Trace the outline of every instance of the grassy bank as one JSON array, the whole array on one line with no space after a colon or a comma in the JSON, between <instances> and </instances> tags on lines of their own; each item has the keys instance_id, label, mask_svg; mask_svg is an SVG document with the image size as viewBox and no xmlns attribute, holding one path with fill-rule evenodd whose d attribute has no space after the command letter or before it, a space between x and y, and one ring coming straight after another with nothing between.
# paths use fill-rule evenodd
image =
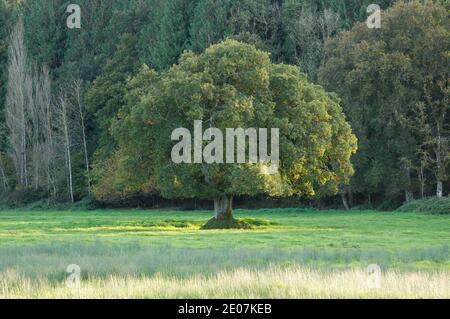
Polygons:
<instances>
[{"instance_id":1,"label":"grassy bank","mask_svg":"<svg viewBox=\"0 0 450 319\"><path fill-rule=\"evenodd\" d=\"M442 198L434 197L424 199L420 200L414 200L405 204L396 210L399 212L416 212L434 214L450 214L450 197L444 197Z\"/></svg>"}]
</instances>

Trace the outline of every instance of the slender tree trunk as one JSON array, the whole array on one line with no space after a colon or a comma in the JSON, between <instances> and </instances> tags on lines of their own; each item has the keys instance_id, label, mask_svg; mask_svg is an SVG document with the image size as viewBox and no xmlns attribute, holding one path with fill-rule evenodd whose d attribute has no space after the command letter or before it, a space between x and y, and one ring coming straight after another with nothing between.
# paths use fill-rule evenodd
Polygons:
<instances>
[{"instance_id":1,"label":"slender tree trunk","mask_svg":"<svg viewBox=\"0 0 450 319\"><path fill-rule=\"evenodd\" d=\"M439 180L437 182L437 188L436 193L438 198L442 198L443 196L443 182Z\"/></svg>"},{"instance_id":2,"label":"slender tree trunk","mask_svg":"<svg viewBox=\"0 0 450 319\"><path fill-rule=\"evenodd\" d=\"M77 103L78 111L80 119L82 137L84 156L86 175L87 191L89 195L91 192L91 183L89 174L90 172L90 167L88 151L87 144L87 139L85 121L85 116L84 109L82 101L82 81L79 77L73 80L73 92L75 96Z\"/></svg>"},{"instance_id":3,"label":"slender tree trunk","mask_svg":"<svg viewBox=\"0 0 450 319\"><path fill-rule=\"evenodd\" d=\"M41 150L40 149L39 147L35 146L33 147L34 157L34 162L33 164L34 166L35 190L38 190L40 185L40 175L39 177L40 171L40 167L39 165L40 159L38 158L40 154L39 154Z\"/></svg>"},{"instance_id":4,"label":"slender tree trunk","mask_svg":"<svg viewBox=\"0 0 450 319\"><path fill-rule=\"evenodd\" d=\"M214 206L215 218L218 220L230 220L233 218L232 213L232 196L223 196L218 198L214 199Z\"/></svg>"},{"instance_id":5,"label":"slender tree trunk","mask_svg":"<svg viewBox=\"0 0 450 319\"><path fill-rule=\"evenodd\" d=\"M347 200L346 193L344 192L342 192L340 193L343 204L345 208L345 210L350 210L350 208L349 204Z\"/></svg>"},{"instance_id":6,"label":"slender tree trunk","mask_svg":"<svg viewBox=\"0 0 450 319\"><path fill-rule=\"evenodd\" d=\"M72 166L71 157L70 142L69 131L67 113L67 107L65 98L61 98L62 114L62 118L64 133L64 139L66 155L68 174L68 184L70 199L73 204L74 201L73 187Z\"/></svg>"},{"instance_id":7,"label":"slender tree trunk","mask_svg":"<svg viewBox=\"0 0 450 319\"><path fill-rule=\"evenodd\" d=\"M6 192L7 192L8 188L8 185L5 172L4 171L3 167L0 166L0 171L2 178L3 191Z\"/></svg>"},{"instance_id":8,"label":"slender tree trunk","mask_svg":"<svg viewBox=\"0 0 450 319\"><path fill-rule=\"evenodd\" d=\"M424 162L422 159L421 161L419 173L419 179L421 187L421 199L424 199L425 189L425 182L426 182L424 166Z\"/></svg>"},{"instance_id":9,"label":"slender tree trunk","mask_svg":"<svg viewBox=\"0 0 450 319\"><path fill-rule=\"evenodd\" d=\"M402 165L404 169L406 178L407 180L407 185L405 185L405 191L404 189L405 195L405 202L409 202L413 200L414 200L414 195L412 191L411 190L411 161L407 158L402 158L401 161L402 161Z\"/></svg>"},{"instance_id":10,"label":"slender tree trunk","mask_svg":"<svg viewBox=\"0 0 450 319\"><path fill-rule=\"evenodd\" d=\"M441 180L442 168L441 159L440 148L438 153L437 151L436 154L436 178L437 183L436 190L436 195L438 198L442 198L443 196L443 181Z\"/></svg>"},{"instance_id":11,"label":"slender tree trunk","mask_svg":"<svg viewBox=\"0 0 450 319\"><path fill-rule=\"evenodd\" d=\"M71 158L70 147L67 143L66 145L66 149L67 163L68 173L69 191L70 199L73 204L74 201L73 186L72 167Z\"/></svg>"},{"instance_id":12,"label":"slender tree trunk","mask_svg":"<svg viewBox=\"0 0 450 319\"><path fill-rule=\"evenodd\" d=\"M57 192L56 188L56 184L54 174L54 170L55 164L52 162L56 160L53 134L53 128L54 124L53 123L52 118L54 111L50 103L47 103L45 113L46 120L47 138L47 156L50 158L47 158L47 176L48 190L50 194L50 189L52 189L52 193L54 198L56 198Z\"/></svg>"},{"instance_id":13,"label":"slender tree trunk","mask_svg":"<svg viewBox=\"0 0 450 319\"><path fill-rule=\"evenodd\" d=\"M406 202L410 202L414 200L414 196L412 192L409 190L405 190L405 200Z\"/></svg>"},{"instance_id":14,"label":"slender tree trunk","mask_svg":"<svg viewBox=\"0 0 450 319\"><path fill-rule=\"evenodd\" d=\"M437 170L436 174L437 184L436 191L436 195L439 199L443 197L443 183L441 178L442 172L443 163L442 156L442 145L441 128L440 121L437 121L437 143L435 152L436 154L436 170Z\"/></svg>"},{"instance_id":15,"label":"slender tree trunk","mask_svg":"<svg viewBox=\"0 0 450 319\"><path fill-rule=\"evenodd\" d=\"M81 121L82 135L84 152L85 162L86 171L87 187L88 194L92 193L91 192L91 186L89 172L90 174L90 168L88 152L87 145L86 131L85 124L83 108L81 102L81 98L79 90L77 88L77 96L79 108L80 117Z\"/></svg>"},{"instance_id":16,"label":"slender tree trunk","mask_svg":"<svg viewBox=\"0 0 450 319\"><path fill-rule=\"evenodd\" d=\"M9 187L8 180L3 167L3 163L0 154L0 174L1 172L2 181L4 192L6 192L7 191Z\"/></svg>"},{"instance_id":17,"label":"slender tree trunk","mask_svg":"<svg viewBox=\"0 0 450 319\"><path fill-rule=\"evenodd\" d=\"M28 167L27 155L26 151L27 145L26 140L26 136L24 133L22 140L22 156L23 176L23 180L22 185L25 185L27 188L28 186L28 170L27 165ZM25 122L23 125L25 132ZM25 119L22 120L25 121Z\"/></svg>"}]
</instances>

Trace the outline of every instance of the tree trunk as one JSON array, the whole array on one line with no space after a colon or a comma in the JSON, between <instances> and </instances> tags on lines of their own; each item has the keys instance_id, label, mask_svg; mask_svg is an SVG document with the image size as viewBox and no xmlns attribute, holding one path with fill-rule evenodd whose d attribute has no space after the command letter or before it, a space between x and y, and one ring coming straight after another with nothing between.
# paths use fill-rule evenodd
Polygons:
<instances>
[{"instance_id":1,"label":"tree trunk","mask_svg":"<svg viewBox=\"0 0 450 319\"><path fill-rule=\"evenodd\" d=\"M445 167L444 162L443 145L441 133L442 124L441 121L437 121L436 126L437 124L437 143L435 151L436 155L436 178L437 180L436 195L439 199L443 197L443 184L442 177L444 174Z\"/></svg>"},{"instance_id":2,"label":"tree trunk","mask_svg":"<svg viewBox=\"0 0 450 319\"><path fill-rule=\"evenodd\" d=\"M57 192L54 171L55 173L55 151L53 134L53 130L54 124L52 118L54 110L50 103L46 103L45 114L46 120L46 124L47 138L46 136L47 144L47 154L48 158L46 159L47 169L47 176L48 190L50 194L50 189L52 189L53 198L56 198Z\"/></svg>"},{"instance_id":3,"label":"tree trunk","mask_svg":"<svg viewBox=\"0 0 450 319\"><path fill-rule=\"evenodd\" d=\"M421 199L424 199L425 189L425 183L426 181L424 167L424 161L421 161L419 173L419 179L421 187Z\"/></svg>"},{"instance_id":4,"label":"tree trunk","mask_svg":"<svg viewBox=\"0 0 450 319\"><path fill-rule=\"evenodd\" d=\"M82 131L83 144L85 161L86 171L87 187L87 191L90 196L91 191L90 172L90 168L88 152L87 148L86 131L84 120L84 116L82 110L80 110L81 119Z\"/></svg>"},{"instance_id":5,"label":"tree trunk","mask_svg":"<svg viewBox=\"0 0 450 319\"><path fill-rule=\"evenodd\" d=\"M232 215L232 196L223 196L218 198L214 199L214 206L215 218L218 220L230 220L233 218Z\"/></svg>"},{"instance_id":6,"label":"tree trunk","mask_svg":"<svg viewBox=\"0 0 450 319\"><path fill-rule=\"evenodd\" d=\"M66 156L66 162L68 173L68 187L69 191L70 199L73 204L74 200L73 185L72 168L72 164L71 155L70 142L69 127L66 101L66 97L64 96L60 98L61 106L61 110L62 122L64 133L64 140Z\"/></svg>"},{"instance_id":7,"label":"tree trunk","mask_svg":"<svg viewBox=\"0 0 450 319\"><path fill-rule=\"evenodd\" d=\"M412 192L409 190L405 190L405 200L407 203L412 201L414 200L414 196Z\"/></svg>"},{"instance_id":8,"label":"tree trunk","mask_svg":"<svg viewBox=\"0 0 450 319\"><path fill-rule=\"evenodd\" d=\"M0 172L2 179L3 188L4 192L8 192L7 191L9 187L7 178L5 172L3 168L3 162L2 164L1 153L0 155Z\"/></svg>"},{"instance_id":9,"label":"tree trunk","mask_svg":"<svg viewBox=\"0 0 450 319\"><path fill-rule=\"evenodd\" d=\"M411 166L412 166L411 162L412 161L405 157L401 159L402 165L404 169L407 180L407 184L404 191L405 193L405 202L410 202L415 199L414 198L413 192L410 190L411 186Z\"/></svg>"},{"instance_id":10,"label":"tree trunk","mask_svg":"<svg viewBox=\"0 0 450 319\"><path fill-rule=\"evenodd\" d=\"M443 196L443 182L438 180L437 185L437 189L436 194L438 198L442 198Z\"/></svg>"},{"instance_id":11,"label":"tree trunk","mask_svg":"<svg viewBox=\"0 0 450 319\"><path fill-rule=\"evenodd\" d=\"M28 187L28 170L27 166L28 166L27 160L26 147L26 138L24 134L23 139L23 146L22 155L23 163L22 161L23 169L23 180L22 185L25 185L25 187ZM25 132L25 127L24 130Z\"/></svg>"},{"instance_id":12,"label":"tree trunk","mask_svg":"<svg viewBox=\"0 0 450 319\"><path fill-rule=\"evenodd\" d=\"M74 81L75 92L77 100L79 113L81 122L82 135L84 154L85 165L86 169L87 189L88 194L89 196L91 192L90 169L89 157L88 153L87 142L86 132L85 119L82 101L82 97L81 88L82 83L80 79Z\"/></svg>"},{"instance_id":13,"label":"tree trunk","mask_svg":"<svg viewBox=\"0 0 450 319\"><path fill-rule=\"evenodd\" d=\"M345 208L345 210L348 210L346 211L350 210L350 208L349 204L347 200L346 193L344 192L342 192L340 193L343 204Z\"/></svg>"}]
</instances>

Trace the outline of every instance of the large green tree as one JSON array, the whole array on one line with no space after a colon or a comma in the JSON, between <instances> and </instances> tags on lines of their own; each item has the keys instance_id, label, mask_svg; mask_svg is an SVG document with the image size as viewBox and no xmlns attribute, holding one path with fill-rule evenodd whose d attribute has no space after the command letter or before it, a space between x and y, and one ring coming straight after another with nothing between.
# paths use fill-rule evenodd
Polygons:
<instances>
[{"instance_id":1,"label":"large green tree","mask_svg":"<svg viewBox=\"0 0 450 319\"><path fill-rule=\"evenodd\" d=\"M348 1L334 0L287 0L283 2L282 11L282 23L284 31L284 37L280 37L280 41L283 41L283 55L286 62L299 65L308 75L312 80L317 81L318 70L323 63L325 56L325 42L335 35L340 31L350 29L355 22L360 21L365 21L369 15L367 11L368 6L374 2L371 0L352 0ZM392 4L394 0L376 1L381 8L385 8Z\"/></svg>"},{"instance_id":2,"label":"large green tree","mask_svg":"<svg viewBox=\"0 0 450 319\"><path fill-rule=\"evenodd\" d=\"M95 183L94 191L97 199L104 201L109 201L120 200L141 193L149 194L155 191L154 182L153 159L154 149L148 146L149 137L140 135L141 131L140 127L134 125L130 122L129 124L130 128L121 133L118 129L114 129L115 140L108 134L108 138L114 146L112 149L102 147L97 154L94 164L93 175L93 179ZM114 123L123 123L124 120L131 121L135 121L136 125L141 125L141 119L135 119L129 115L131 110L140 102L141 97L145 95L149 87L151 87L157 76L155 71L144 65L135 76L129 78L127 82L123 84L123 96L114 100L122 102L121 108L115 110L115 117L107 116ZM133 143L126 143L125 139L132 135L134 139ZM111 119L117 118L122 120L118 122ZM114 143L119 140L121 143Z\"/></svg>"},{"instance_id":3,"label":"large green tree","mask_svg":"<svg viewBox=\"0 0 450 319\"><path fill-rule=\"evenodd\" d=\"M136 36L129 34L124 34L121 38L117 46L117 51L111 59L108 59L103 67L102 74L96 78L87 92L85 98L88 109L95 117L96 134L98 137L98 147L97 151L99 160L103 160L110 155L114 147L114 141L111 136L110 131L111 124L118 112L125 103L124 98L127 90L126 85L128 78L138 70L138 58L136 46Z\"/></svg>"},{"instance_id":4,"label":"large green tree","mask_svg":"<svg viewBox=\"0 0 450 319\"><path fill-rule=\"evenodd\" d=\"M229 40L210 47L200 55L189 53L184 54L178 64L158 76L143 92L138 102L122 113L112 128L120 150L133 149L134 163L140 165L140 158L148 159L146 171L151 173L154 187L165 197L214 199L215 208L215 220L232 220L232 196L265 194L269 196L283 196L296 195L313 196L323 193L336 193L340 184L346 182L353 171L349 159L356 150L356 140L343 114L336 96L327 94L321 87L309 83L296 66L271 63L268 53L258 50L254 46L233 40ZM279 169L266 174L268 163L251 163L247 155L244 162L237 164L223 164L230 150L220 152L220 134L214 129L220 129L224 136L228 128L260 128L279 128ZM172 160L173 148L176 143L171 139L174 129L184 128L194 132L194 121L203 121L204 129L211 129L200 147L205 146L202 163L176 163ZM253 146L248 140L243 147L247 154ZM190 149L186 148L181 153L188 158L192 156ZM131 174L142 171L142 167L127 171ZM231 155L237 157L237 150L233 149ZM122 152L122 156L128 157L127 152ZM276 148L271 146L272 155Z\"/></svg>"},{"instance_id":5,"label":"large green tree","mask_svg":"<svg viewBox=\"0 0 450 319\"><path fill-rule=\"evenodd\" d=\"M414 193L419 193L418 180L423 179L424 162L428 163L427 168L434 172L438 196L442 196L442 183L448 176L449 106L448 102L449 56L449 24L448 11L442 6L429 1L425 5L417 1L406 2L400 1L394 7L382 12L382 29L369 29L364 22L357 24L348 32L344 32L327 44L327 60L321 71L321 82L327 89L338 93L342 98L344 108L360 142L360 150L354 159L356 174L352 181L352 187L354 191L368 195L377 193L392 199L401 198L412 199Z\"/></svg>"}]
</instances>

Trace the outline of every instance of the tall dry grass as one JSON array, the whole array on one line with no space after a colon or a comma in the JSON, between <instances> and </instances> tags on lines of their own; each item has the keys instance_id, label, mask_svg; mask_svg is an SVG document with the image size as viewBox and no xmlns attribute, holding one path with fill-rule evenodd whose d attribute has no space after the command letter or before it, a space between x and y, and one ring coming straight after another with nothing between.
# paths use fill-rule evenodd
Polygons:
<instances>
[{"instance_id":1,"label":"tall dry grass","mask_svg":"<svg viewBox=\"0 0 450 319\"><path fill-rule=\"evenodd\" d=\"M298 267L271 267L265 270L254 270L243 268L222 272L212 275L194 275L187 278L179 278L161 275L147 276L135 276L113 275L106 277L87 278L81 280L81 285L79 289L72 289L67 287L64 281L50 281L47 277L33 278L21 275L14 270L9 269L0 273L0 298L7 298L450 298L450 272L405 272L387 271L382 274L380 288L370 289L368 285L368 273L363 269L356 269L332 272L326 272Z\"/></svg>"}]
</instances>

